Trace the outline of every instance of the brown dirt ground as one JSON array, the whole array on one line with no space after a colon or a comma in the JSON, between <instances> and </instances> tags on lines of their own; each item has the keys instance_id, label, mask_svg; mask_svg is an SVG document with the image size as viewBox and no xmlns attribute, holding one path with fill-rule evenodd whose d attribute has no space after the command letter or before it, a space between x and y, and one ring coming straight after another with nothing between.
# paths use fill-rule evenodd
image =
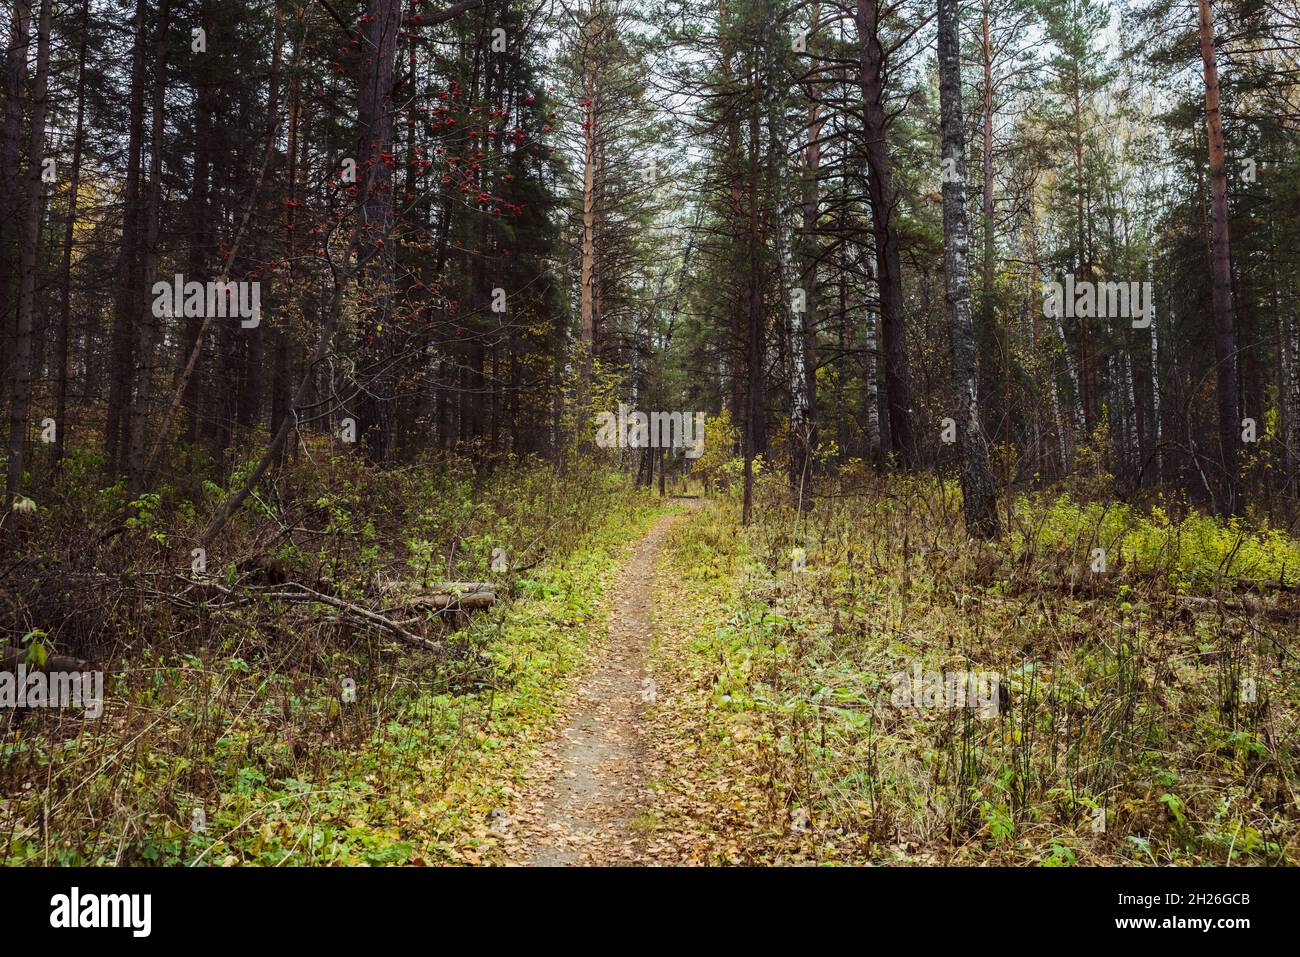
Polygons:
<instances>
[{"instance_id":1,"label":"brown dirt ground","mask_svg":"<svg viewBox=\"0 0 1300 957\"><path fill-rule=\"evenodd\" d=\"M515 818L519 828L510 857L533 866L632 865L653 863L634 824L647 806L647 769L652 762L645 739L643 710L655 697L655 688L645 671L645 655L653 632L652 601L656 562L662 540L680 513L663 517L636 547L622 568L611 593L612 604L608 638L580 686L565 729L545 750L528 775L534 782Z\"/></svg>"}]
</instances>

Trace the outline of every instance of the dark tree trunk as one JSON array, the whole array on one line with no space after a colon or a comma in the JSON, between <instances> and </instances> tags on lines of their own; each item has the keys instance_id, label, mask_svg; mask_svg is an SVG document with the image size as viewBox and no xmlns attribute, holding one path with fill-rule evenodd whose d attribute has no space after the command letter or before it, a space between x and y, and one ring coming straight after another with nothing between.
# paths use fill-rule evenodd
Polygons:
<instances>
[{"instance_id":1,"label":"dark tree trunk","mask_svg":"<svg viewBox=\"0 0 1300 957\"><path fill-rule=\"evenodd\" d=\"M198 74L194 109L195 139L193 154L193 185L189 199L188 227L190 232L187 271L194 280L208 279L208 251L212 244L209 226L211 220L209 207L213 164L209 152L212 148L212 117L215 110L213 86L205 71ZM199 384L204 374L204 358L201 350L195 355L205 324L204 317L177 317L184 331L177 379L184 382L182 402L186 412L186 439L191 443L198 442L201 411ZM199 23L205 30L211 27L205 5L200 3ZM187 378L185 368L192 354L194 358L194 369Z\"/></svg>"},{"instance_id":2,"label":"dark tree trunk","mask_svg":"<svg viewBox=\"0 0 1300 957\"><path fill-rule=\"evenodd\" d=\"M166 81L167 32L169 28L170 0L160 0L154 48L154 83L151 106L150 163L143 255L141 293L152 290L157 266L161 196L161 181ZM136 304L135 352L137 368L135 376L136 388L129 415L128 494L134 500L144 489L146 464L146 430L152 391L154 341L156 333L151 296L145 295Z\"/></svg>"},{"instance_id":3,"label":"dark tree trunk","mask_svg":"<svg viewBox=\"0 0 1300 957\"><path fill-rule=\"evenodd\" d=\"M401 23L400 0L370 0L358 104L358 136L355 155L359 182L364 182L366 170L372 173L369 187L363 190L358 203L360 251L367 264L357 278L370 298L361 332L367 344L360 367L371 374L363 386L357 409L358 437L366 458L375 463L385 461L390 443L396 384L392 359L384 345L397 337L392 325L391 291L394 251L392 189L393 104L391 99L398 34Z\"/></svg>"},{"instance_id":4,"label":"dark tree trunk","mask_svg":"<svg viewBox=\"0 0 1300 957\"><path fill-rule=\"evenodd\" d=\"M133 332L137 323L137 312L142 301L138 260L139 232L140 164L143 136L145 51L144 30L147 6L145 0L137 0L134 28L128 144L121 248L118 267L119 280L112 333L111 375L106 428L106 452L110 474L118 474L122 471L123 455L122 443L132 391L134 339Z\"/></svg>"},{"instance_id":5,"label":"dark tree trunk","mask_svg":"<svg viewBox=\"0 0 1300 957\"><path fill-rule=\"evenodd\" d=\"M892 450L905 469L916 464L917 454L911 419L910 381L904 336L901 262L897 234L893 219L895 198L892 182L892 168L887 141L887 125L882 77L884 53L879 37L880 0L862 0L857 7L857 26L861 53L860 76L863 98L865 149L868 167L868 190L876 249L877 277L880 299L881 339Z\"/></svg>"},{"instance_id":6,"label":"dark tree trunk","mask_svg":"<svg viewBox=\"0 0 1300 957\"><path fill-rule=\"evenodd\" d=\"M6 93L3 143L0 147L0 243L0 341L4 346L4 356L0 363L6 385L11 383L16 318L14 310L15 290L10 287L14 278L18 276L20 204L23 193L20 162L22 133L23 105L26 99L27 62L30 40L31 0L14 0L10 41L6 61Z\"/></svg>"},{"instance_id":7,"label":"dark tree trunk","mask_svg":"<svg viewBox=\"0 0 1300 957\"><path fill-rule=\"evenodd\" d=\"M21 225L21 251L20 286L13 358L7 481L8 505L22 492L25 459L26 431L31 397L33 324L35 311L37 258L40 234L40 220L49 52L50 17L53 0L42 0L37 31L37 62L31 97L31 123L24 208Z\"/></svg>"},{"instance_id":8,"label":"dark tree trunk","mask_svg":"<svg viewBox=\"0 0 1300 957\"><path fill-rule=\"evenodd\" d=\"M1198 0L1200 47L1203 61L1211 185L1212 297L1214 318L1219 437L1224 475L1222 509L1231 515L1239 508L1238 449L1241 425L1238 401L1238 382L1231 272L1231 255L1228 214L1227 175L1214 30L1209 0Z\"/></svg>"},{"instance_id":9,"label":"dark tree trunk","mask_svg":"<svg viewBox=\"0 0 1300 957\"><path fill-rule=\"evenodd\" d=\"M83 148L85 101L85 89L89 0L83 0L78 57L77 97L73 138L73 150L70 173L68 207L64 236L60 297L60 317L56 342L56 434L52 451L54 464L58 463L65 455L68 421L66 412L70 367L71 282L75 226L78 213L79 190Z\"/></svg>"},{"instance_id":10,"label":"dark tree trunk","mask_svg":"<svg viewBox=\"0 0 1300 957\"><path fill-rule=\"evenodd\" d=\"M22 492L25 458L26 434L31 395L32 370L32 347L40 223L49 51L50 17L53 0L42 0L37 31L37 63L31 95L32 108L26 184L21 230L20 285L13 357L7 478L8 505Z\"/></svg>"}]
</instances>

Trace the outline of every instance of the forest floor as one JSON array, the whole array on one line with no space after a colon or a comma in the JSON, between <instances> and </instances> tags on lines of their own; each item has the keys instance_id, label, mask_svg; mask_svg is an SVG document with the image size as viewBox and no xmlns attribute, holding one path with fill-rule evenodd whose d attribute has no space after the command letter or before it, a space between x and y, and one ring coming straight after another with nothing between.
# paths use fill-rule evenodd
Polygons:
<instances>
[{"instance_id":1,"label":"forest floor","mask_svg":"<svg viewBox=\"0 0 1300 957\"><path fill-rule=\"evenodd\" d=\"M91 523L75 513L84 488L54 489L50 518L0 585L0 610L6 633L96 662L105 674L102 716L55 709L0 713L0 862L9 864L370 865L499 862L529 770L560 723L606 632L612 585L634 546L673 507L611 475L558 481L550 469L501 471L489 481L422 465L401 472L373 473L341 457L324 457L288 475L279 491L308 505L297 508L284 525L322 530L275 552L289 576L391 614L393 601L372 591L375 577L468 581L500 578L502 601L464 622L416 612L407 624L446 644L439 654L418 651L324 606L280 601L243 555L262 555L279 522L262 511L245 511L215 571L227 592L195 601L175 580L176 553L193 534L196 516L163 497L138 533L121 536L108 556L83 541L116 511L111 505ZM525 569L497 577L488 567L498 545Z\"/></svg>"},{"instance_id":2,"label":"forest floor","mask_svg":"<svg viewBox=\"0 0 1300 957\"><path fill-rule=\"evenodd\" d=\"M1080 576L1076 554L1090 554L1086 536L1060 550L984 549L962 538L937 502L926 523L916 514L929 495L899 485L898 494L822 510L802 532L774 507L764 523L742 529L732 503L709 501L685 514L658 519L613 580L604 638L553 743L530 771L517 836L505 843L508 863L700 865L813 864L1276 864L1290 860L1296 849L1294 658L1285 651L1296 631L1291 607L1229 597L1206 598L1198 561L1226 569L1223 549L1242 551L1246 533L1227 528L1216 545L1184 524L1181 549L1164 549L1160 578L1144 576L1137 547L1105 537L1127 566L1108 582ZM898 702L896 675L912 668L963 675L973 666L1003 677L992 717L974 708ZM1249 674L1260 676L1259 699L1243 690ZM1080 526L1095 535L1105 523L1088 516ZM1058 501L1047 524L1073 513ZM802 560L790 570L791 546ZM1268 564L1256 555L1252 575Z\"/></svg>"},{"instance_id":3,"label":"forest floor","mask_svg":"<svg viewBox=\"0 0 1300 957\"><path fill-rule=\"evenodd\" d=\"M535 866L618 865L646 863L645 845L634 824L646 803L647 748L644 739L644 706L655 701L655 682L646 675L645 658L652 635L652 586L661 544L670 527L681 518L681 514L665 515L639 543L617 577L610 600L612 611L605 640L591 669L579 687L574 706L561 735L551 743L531 770L532 800L518 816L523 855Z\"/></svg>"},{"instance_id":4,"label":"forest floor","mask_svg":"<svg viewBox=\"0 0 1300 957\"><path fill-rule=\"evenodd\" d=\"M922 864L1002 865L1285 863L1296 858L1300 819L1296 790L1296 606L1286 595L1256 598L1239 581L1281 580L1281 554L1291 557L1292 538L1189 518L1180 523L1126 516L1122 529L1090 511L1078 514L1066 499L1019 504L1037 525L986 548L965 538L951 509L923 484L894 483L885 494L827 503L806 520L769 501L762 521L744 529L734 504L716 500L669 531L656 577L655 631L647 666L659 694L647 713L649 803L639 825L655 862L707 864ZM898 678L912 672L1002 677L991 717L973 705L901 699ZM1083 563L1098 539L1125 563L1098 574Z\"/></svg>"},{"instance_id":5,"label":"forest floor","mask_svg":"<svg viewBox=\"0 0 1300 957\"><path fill-rule=\"evenodd\" d=\"M519 805L501 818L500 858L488 852L487 861L538 866L716 865L769 862L789 864L814 863L819 856L805 813L786 814L784 788L774 788L754 762L758 752L745 748L746 730L726 727L714 694L719 677L707 637L733 613L743 575L739 564L720 577L692 573L693 545L735 532L712 502L684 498L685 510L664 515L635 543L610 583L605 601L610 616L592 638L591 660L563 715L553 725L558 730L527 769Z\"/></svg>"},{"instance_id":6,"label":"forest floor","mask_svg":"<svg viewBox=\"0 0 1300 957\"><path fill-rule=\"evenodd\" d=\"M55 486L50 517L0 583L0 615L25 646L93 660L105 675L102 715L55 709L0 715L0 862L11 864L331 865L1180 864L1284 864L1300 858L1300 660L1294 650L1300 611L1294 585L1300 542L1279 529L1121 505L1103 491L1086 497L1055 490L1007 501L1005 538L984 544L965 537L951 487L925 478L848 482L801 515L778 479L760 486L756 521L744 527L734 492L706 500L661 498L613 473L521 468L483 479L434 464L380 474L341 457L294 470L275 490L278 499L310 503L284 515L248 509L207 577L175 571L200 518L178 494L143 509L127 533L96 550L93 538L118 510L111 501L87 520L85 488ZM501 601L463 621L405 610L407 624L444 643L438 654L410 647L328 605L286 600L251 560L272 553L290 578L393 615L375 579L488 580L498 547L520 566L498 580ZM1000 681L990 714L931 689L954 675ZM914 672L926 689L900 698Z\"/></svg>"},{"instance_id":7,"label":"forest floor","mask_svg":"<svg viewBox=\"0 0 1300 957\"><path fill-rule=\"evenodd\" d=\"M701 499L685 499L686 512L664 514L636 544L612 579L605 603L610 614L591 651L592 659L556 729L560 729L527 769L520 803L502 822L504 863L538 866L620 866L734 864L771 860L783 863L809 863L816 855L801 817L795 814L789 827L768 800L773 791L754 775L747 759L717 747L714 680L699 640L702 632L718 625L732 605L715 591L685 584L680 572L684 544L714 536L721 528L718 512ZM676 539L673 549L663 547L670 534Z\"/></svg>"}]
</instances>

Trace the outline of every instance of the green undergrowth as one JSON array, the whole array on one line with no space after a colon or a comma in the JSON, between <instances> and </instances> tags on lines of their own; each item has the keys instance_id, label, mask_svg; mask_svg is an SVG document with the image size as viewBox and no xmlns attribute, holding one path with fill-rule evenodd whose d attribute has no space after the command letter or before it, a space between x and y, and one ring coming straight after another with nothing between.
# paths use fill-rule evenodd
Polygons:
<instances>
[{"instance_id":1,"label":"green undergrowth","mask_svg":"<svg viewBox=\"0 0 1300 957\"><path fill-rule=\"evenodd\" d=\"M1300 855L1300 808L1295 799L1300 672L1292 653L1295 617L1266 617L1180 602L1178 589L1208 588L1227 569L1240 578L1278 578L1298 545L1278 532L1191 515L1177 522L1052 497L1043 506L1022 498L1016 536L998 543L974 543L965 536L955 498L934 483L903 478L876 489L826 497L800 518L777 483L759 484L755 523L742 529L737 502L726 496L671 533L666 551L684 602L720 607L701 618L687 647L691 661L671 666L696 678L700 767L724 767L766 798L739 817L718 807L737 861L799 858L823 863L1188 864L1285 864ZM934 697L899 698L900 674L996 677L991 712ZM1093 590L1067 588L1079 549L1086 558L1091 532L1144 571L1164 570L1133 590L1122 571ZM1042 549L1024 549L1031 526Z\"/></svg>"},{"instance_id":2,"label":"green undergrowth","mask_svg":"<svg viewBox=\"0 0 1300 957\"><path fill-rule=\"evenodd\" d=\"M1223 521L1191 509L1178 518L1160 505L1143 511L1124 503L1081 503L1063 493L1055 498L1020 496L1015 507L1019 523L1014 539L1017 548L1077 552L1101 547L1106 553L1109 565L1143 574L1159 574L1177 593L1203 591L1218 585L1294 585L1300 582L1300 541L1260 519L1249 524L1238 518Z\"/></svg>"},{"instance_id":3,"label":"green undergrowth","mask_svg":"<svg viewBox=\"0 0 1300 957\"><path fill-rule=\"evenodd\" d=\"M277 549L289 576L378 608L372 578L495 580L501 599L493 608L454 625L432 615L406 626L445 643L439 656L419 651L339 617L328 605L288 604L260 597L217 607L137 594L123 598L122 621L132 631L100 660L107 673L103 716L96 721L70 711L33 712L0 727L0 863L222 865L476 863L494 856L489 812L510 803L535 748L563 704L592 644L603 635L600 599L626 549L663 510L655 499L612 473L580 468L563 477L542 466L518 465L486 479L431 466L378 474L348 461L286 475L296 500L312 501L310 516L246 513L224 549L234 559L250 541L265 541L264 525L286 521L323 532ZM150 534L185 544L185 507L162 503L150 517ZM52 650L91 655L66 640L84 621L69 612L46 625ZM494 574L489 566L495 546L532 559L519 573ZM157 560L145 535L133 532L135 581ZM67 611L52 597L31 596L50 616Z\"/></svg>"}]
</instances>

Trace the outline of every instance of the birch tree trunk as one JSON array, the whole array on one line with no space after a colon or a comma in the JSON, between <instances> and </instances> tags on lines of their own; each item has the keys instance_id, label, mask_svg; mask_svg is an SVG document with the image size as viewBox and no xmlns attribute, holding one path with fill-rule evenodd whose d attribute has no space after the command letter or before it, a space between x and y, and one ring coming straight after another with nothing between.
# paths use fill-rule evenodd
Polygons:
<instances>
[{"instance_id":1,"label":"birch tree trunk","mask_svg":"<svg viewBox=\"0 0 1300 957\"><path fill-rule=\"evenodd\" d=\"M877 351L878 345L876 316L871 309L864 290L862 304L864 319L864 351L863 368L866 416L866 445L872 465L878 471L883 469L884 459L881 425L878 379Z\"/></svg>"},{"instance_id":2,"label":"birch tree trunk","mask_svg":"<svg viewBox=\"0 0 1300 957\"><path fill-rule=\"evenodd\" d=\"M988 397L998 396L994 414L1005 424L999 430L1003 441L1009 441L1009 398L1005 393L1004 351L1003 336L997 324L995 278L996 274L994 170L993 153L994 121L994 52L991 35L991 0L983 0L981 14L980 59L983 77L981 104L982 137L981 148L982 189L981 194L981 267L980 333L987 344L980 359L987 364L983 369Z\"/></svg>"},{"instance_id":3,"label":"birch tree trunk","mask_svg":"<svg viewBox=\"0 0 1300 957\"><path fill-rule=\"evenodd\" d=\"M580 278L580 334L583 353L581 358L579 407L583 408L590 398L591 380L596 343L596 227L597 167L598 79L596 75L595 56L598 25L598 0L590 0L588 19L583 28L583 94L585 98L586 119L583 130L583 161L582 228Z\"/></svg>"},{"instance_id":4,"label":"birch tree trunk","mask_svg":"<svg viewBox=\"0 0 1300 957\"><path fill-rule=\"evenodd\" d=\"M971 310L968 261L969 239L965 184L966 176L965 139L961 102L960 45L957 0L938 0L938 47L943 159L951 174L943 177L944 264L947 308L953 354L954 384L958 402L958 440L965 521L969 534L984 539L998 536L996 499L986 441L979 417L977 364Z\"/></svg>"},{"instance_id":5,"label":"birch tree trunk","mask_svg":"<svg viewBox=\"0 0 1300 957\"><path fill-rule=\"evenodd\" d=\"M1152 414L1152 442L1156 483L1160 484L1163 479L1163 452L1161 448L1162 436L1160 379L1159 374L1159 345L1157 328L1158 324L1154 302L1148 304L1151 311L1150 334L1150 358Z\"/></svg>"},{"instance_id":6,"label":"birch tree trunk","mask_svg":"<svg viewBox=\"0 0 1300 957\"><path fill-rule=\"evenodd\" d=\"M819 250L817 233L820 205L818 176L821 164L821 137L824 120L819 99L819 83L810 82L807 94L809 101L801 187L802 232L799 253L800 282L806 296L806 309L802 315L795 316L791 339L791 354L794 367L791 416L792 448L800 449L797 459L792 453L792 476L795 486L801 490L798 500L802 508L811 478L811 465L816 443L816 337L820 323L818 269ZM812 3L809 19L815 31L820 21L821 3Z\"/></svg>"}]
</instances>

